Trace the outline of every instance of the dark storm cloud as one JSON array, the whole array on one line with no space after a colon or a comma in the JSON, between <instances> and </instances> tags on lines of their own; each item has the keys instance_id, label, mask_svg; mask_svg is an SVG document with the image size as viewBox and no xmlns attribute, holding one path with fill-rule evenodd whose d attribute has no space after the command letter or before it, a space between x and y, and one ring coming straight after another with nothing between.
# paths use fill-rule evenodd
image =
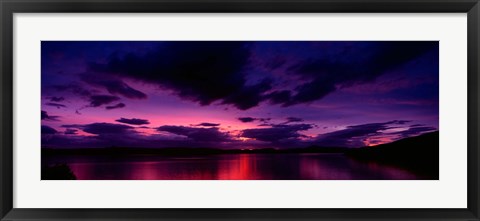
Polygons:
<instances>
[{"instance_id":1,"label":"dark storm cloud","mask_svg":"<svg viewBox=\"0 0 480 221\"><path fill-rule=\"evenodd\" d=\"M380 131L395 127L392 125L399 125L403 124L409 121L403 121L392 121L380 123L374 123L358 125L349 126L345 129L319 135L314 143L318 145L328 146L351 147L356 147L364 145L363 140L371 136L378 135L382 133Z\"/></svg>"},{"instance_id":2,"label":"dark storm cloud","mask_svg":"<svg viewBox=\"0 0 480 221\"><path fill-rule=\"evenodd\" d=\"M336 50L345 50L342 54L334 58L327 56L308 60L295 65L289 68L290 72L303 78L309 80L309 82L298 86L293 91L275 91L266 96L274 104L280 104L287 106L314 101L320 99L333 92L339 87L346 87L360 83L371 82L384 73L410 61L431 50L438 50L438 42L416 42L407 41L403 42L365 42L365 47L358 46L357 47L347 47L344 42L339 42Z\"/></svg>"},{"instance_id":3,"label":"dark storm cloud","mask_svg":"<svg viewBox=\"0 0 480 221\"><path fill-rule=\"evenodd\" d=\"M275 91L265 96L266 100L267 98L271 104L286 104L289 102L290 102L292 96L292 92L287 90L284 90L280 91Z\"/></svg>"},{"instance_id":4,"label":"dark storm cloud","mask_svg":"<svg viewBox=\"0 0 480 221\"><path fill-rule=\"evenodd\" d=\"M90 74L82 74L81 79L85 82L93 86L105 88L109 93L123 96L127 98L134 99L144 99L148 96L142 92L135 89L131 87L127 84L120 80L113 78L110 76L102 76Z\"/></svg>"},{"instance_id":5,"label":"dark storm cloud","mask_svg":"<svg viewBox=\"0 0 480 221\"><path fill-rule=\"evenodd\" d=\"M288 106L315 101L333 92L339 87L346 87L361 83L370 82L388 71L406 63L429 51L438 49L438 42L328 42L322 43L327 46L326 51L335 51L339 53L332 55L327 54L320 56L300 55L298 61L286 69L288 73L301 77L306 83L300 84L296 88L287 90L274 90L274 82L267 77L259 79L247 85L246 67L250 65L251 44L256 43L232 42L170 42L160 45L155 49L142 55L132 53L124 55L113 54L107 63L90 63L90 70L97 73L111 74L131 78L158 85L173 92L184 99L190 100L206 106L218 100L223 104L230 104L241 110L246 110L256 106L261 102L267 99L270 103ZM272 67L277 68L284 65L286 61L282 61ZM106 84L96 82L95 84Z\"/></svg>"},{"instance_id":6,"label":"dark storm cloud","mask_svg":"<svg viewBox=\"0 0 480 221\"><path fill-rule=\"evenodd\" d=\"M231 140L230 136L226 133L219 131L219 128L214 127L204 128L180 126L164 125L165 126L158 127L156 131L162 131L177 135L186 136L194 141L203 142L218 142L229 141Z\"/></svg>"},{"instance_id":7,"label":"dark storm cloud","mask_svg":"<svg viewBox=\"0 0 480 221\"><path fill-rule=\"evenodd\" d=\"M121 118L114 121L116 121L122 123L134 125L141 125L150 124L150 122L148 120L135 118L128 119L126 118Z\"/></svg>"},{"instance_id":8,"label":"dark storm cloud","mask_svg":"<svg viewBox=\"0 0 480 221\"><path fill-rule=\"evenodd\" d=\"M267 91L273 87L271 86L272 80L266 79L261 82L255 85L251 86L243 86L243 89L236 92L228 96L223 99L222 104L232 104L236 107L241 110L246 110L250 108L258 105L263 99L262 94Z\"/></svg>"},{"instance_id":9,"label":"dark storm cloud","mask_svg":"<svg viewBox=\"0 0 480 221\"><path fill-rule=\"evenodd\" d=\"M65 98L63 97L57 97L53 96L55 97L50 97L46 98L48 99L52 102L61 102L65 100Z\"/></svg>"},{"instance_id":10,"label":"dark storm cloud","mask_svg":"<svg viewBox=\"0 0 480 221\"><path fill-rule=\"evenodd\" d=\"M100 73L110 73L155 84L170 90L182 98L196 102L202 105L208 105L216 101L220 101L224 104L230 104L243 110L256 106L262 99L260 94L270 88L270 82L265 80L250 85L246 84L244 69L250 54L248 43L231 41L227 42L169 42L141 56L132 53L122 57L113 55L111 59L105 64L90 64L91 70Z\"/></svg>"},{"instance_id":11,"label":"dark storm cloud","mask_svg":"<svg viewBox=\"0 0 480 221\"><path fill-rule=\"evenodd\" d=\"M109 95L91 95L89 99L90 104L89 107L97 107L117 101L121 98L118 97Z\"/></svg>"},{"instance_id":12,"label":"dark storm cloud","mask_svg":"<svg viewBox=\"0 0 480 221\"><path fill-rule=\"evenodd\" d=\"M304 136L297 132L308 130L314 127L310 124L295 124L285 125L281 124L279 125L270 125L270 128L264 128L246 129L241 132L242 137L252 138L257 140L271 142L279 142L286 139L298 138Z\"/></svg>"},{"instance_id":13,"label":"dark storm cloud","mask_svg":"<svg viewBox=\"0 0 480 221\"><path fill-rule=\"evenodd\" d=\"M250 122L257 121L264 122L264 123L269 121L272 119L270 118L261 118L245 117L238 117L240 118L236 118L240 121L244 123L248 123Z\"/></svg>"},{"instance_id":14,"label":"dark storm cloud","mask_svg":"<svg viewBox=\"0 0 480 221\"><path fill-rule=\"evenodd\" d=\"M68 135L73 135L77 134L77 130L75 129L66 129L64 133Z\"/></svg>"},{"instance_id":15,"label":"dark storm cloud","mask_svg":"<svg viewBox=\"0 0 480 221\"><path fill-rule=\"evenodd\" d=\"M88 133L100 135L105 134L125 134L134 133L134 127L129 126L121 124L103 123L91 123L93 124L77 125L79 124L67 125L62 125L62 127L69 128L75 128L82 129L83 131Z\"/></svg>"},{"instance_id":16,"label":"dark storm cloud","mask_svg":"<svg viewBox=\"0 0 480 221\"><path fill-rule=\"evenodd\" d=\"M49 102L50 103L46 103L46 105L55 107L59 109L62 108L66 108L67 106L62 104Z\"/></svg>"},{"instance_id":17,"label":"dark storm cloud","mask_svg":"<svg viewBox=\"0 0 480 221\"><path fill-rule=\"evenodd\" d=\"M221 125L217 123L213 123L203 122L205 123L201 123L193 126L197 126L210 127L216 127Z\"/></svg>"},{"instance_id":18,"label":"dark storm cloud","mask_svg":"<svg viewBox=\"0 0 480 221\"><path fill-rule=\"evenodd\" d=\"M108 106L104 107L108 110L116 109L120 108L124 108L126 105L123 103L118 103L118 104L110 106Z\"/></svg>"},{"instance_id":19,"label":"dark storm cloud","mask_svg":"<svg viewBox=\"0 0 480 221\"><path fill-rule=\"evenodd\" d=\"M94 124L89 124L84 126L83 131L88 133L95 134L124 134L132 132L132 130L130 130L134 127L124 125L107 123L92 123Z\"/></svg>"},{"instance_id":20,"label":"dark storm cloud","mask_svg":"<svg viewBox=\"0 0 480 221\"><path fill-rule=\"evenodd\" d=\"M250 117L239 117L238 120L244 123L252 122L256 120L256 118Z\"/></svg>"},{"instance_id":21,"label":"dark storm cloud","mask_svg":"<svg viewBox=\"0 0 480 221\"><path fill-rule=\"evenodd\" d=\"M58 131L53 128L45 125L42 125L41 128L41 134L56 134L57 132Z\"/></svg>"},{"instance_id":22,"label":"dark storm cloud","mask_svg":"<svg viewBox=\"0 0 480 221\"><path fill-rule=\"evenodd\" d=\"M45 111L41 111L41 120L47 120L54 121L58 121L59 116L53 116L47 115L49 114Z\"/></svg>"}]
</instances>

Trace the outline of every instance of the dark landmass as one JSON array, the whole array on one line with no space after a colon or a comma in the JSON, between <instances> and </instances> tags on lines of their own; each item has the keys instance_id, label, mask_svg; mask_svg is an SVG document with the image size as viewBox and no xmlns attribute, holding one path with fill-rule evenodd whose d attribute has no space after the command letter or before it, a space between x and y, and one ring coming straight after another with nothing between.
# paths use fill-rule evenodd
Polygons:
<instances>
[{"instance_id":1,"label":"dark landmass","mask_svg":"<svg viewBox=\"0 0 480 221\"><path fill-rule=\"evenodd\" d=\"M358 160L369 162L369 161L403 168L415 173L423 176L429 179L439 179L439 131L428 133L415 137L407 138L390 143L371 147L367 147L356 149L352 149L346 152L346 155Z\"/></svg>"},{"instance_id":2,"label":"dark landmass","mask_svg":"<svg viewBox=\"0 0 480 221\"><path fill-rule=\"evenodd\" d=\"M65 164L55 164L57 165L49 166L43 166L41 172L41 179L44 180L76 180L76 177L69 166Z\"/></svg>"},{"instance_id":3,"label":"dark landmass","mask_svg":"<svg viewBox=\"0 0 480 221\"><path fill-rule=\"evenodd\" d=\"M113 147L101 148L53 149L55 148L42 148L42 156L68 155L83 156L102 156L117 157L143 155L174 156L193 156L204 155L227 154L243 154L256 153L269 154L302 153L342 153L355 160L366 162L373 162L405 169L429 179L439 179L439 131L428 133L414 137L402 139L391 143L368 147L356 148L311 146L304 148L277 149L273 148L249 149L222 149L205 147L201 148L180 147L164 148ZM58 167L44 169L50 174L56 174L60 172L68 177L68 173L62 165L55 165ZM44 173L42 168L42 180Z\"/></svg>"}]
</instances>

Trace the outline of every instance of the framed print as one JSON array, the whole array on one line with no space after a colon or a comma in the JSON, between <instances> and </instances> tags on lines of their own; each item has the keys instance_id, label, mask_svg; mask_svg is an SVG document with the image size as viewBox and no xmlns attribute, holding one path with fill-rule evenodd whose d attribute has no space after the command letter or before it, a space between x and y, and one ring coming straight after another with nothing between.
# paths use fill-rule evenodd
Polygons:
<instances>
[{"instance_id":1,"label":"framed print","mask_svg":"<svg viewBox=\"0 0 480 221\"><path fill-rule=\"evenodd\" d=\"M104 220L139 220L143 219L176 220L220 219L225 220L389 219L416 220L426 219L479 220L478 149L478 51L478 1L326 1L161 1L2 1L1 82L2 87L1 150L1 220Z\"/></svg>"}]
</instances>

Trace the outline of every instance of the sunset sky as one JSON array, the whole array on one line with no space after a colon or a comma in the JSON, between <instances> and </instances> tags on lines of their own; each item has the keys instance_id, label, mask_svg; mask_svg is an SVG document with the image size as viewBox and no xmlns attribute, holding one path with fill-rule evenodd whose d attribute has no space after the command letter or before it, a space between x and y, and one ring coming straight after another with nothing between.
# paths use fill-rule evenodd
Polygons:
<instances>
[{"instance_id":1,"label":"sunset sky","mask_svg":"<svg viewBox=\"0 0 480 221\"><path fill-rule=\"evenodd\" d=\"M241 42L223 41L42 41L42 95L42 146L60 148L123 146L121 147L148 147L289 148L305 147L314 145L324 146L361 147L375 145L438 130L439 114L439 65L438 42L395 41L307 41L247 41Z\"/></svg>"}]
</instances>

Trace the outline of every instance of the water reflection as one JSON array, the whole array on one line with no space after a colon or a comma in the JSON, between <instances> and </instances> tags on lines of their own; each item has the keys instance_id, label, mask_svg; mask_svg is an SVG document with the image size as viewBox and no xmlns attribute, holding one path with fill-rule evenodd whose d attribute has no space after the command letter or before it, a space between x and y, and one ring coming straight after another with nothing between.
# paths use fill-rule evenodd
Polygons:
<instances>
[{"instance_id":1,"label":"water reflection","mask_svg":"<svg viewBox=\"0 0 480 221\"><path fill-rule=\"evenodd\" d=\"M78 179L83 180L334 180L407 179L421 179L414 174L401 169L374 163L366 163L353 160L341 154L228 154L220 155L185 157L136 156L132 157L94 157L90 156L48 157L43 159L45 164L67 163Z\"/></svg>"}]
</instances>

